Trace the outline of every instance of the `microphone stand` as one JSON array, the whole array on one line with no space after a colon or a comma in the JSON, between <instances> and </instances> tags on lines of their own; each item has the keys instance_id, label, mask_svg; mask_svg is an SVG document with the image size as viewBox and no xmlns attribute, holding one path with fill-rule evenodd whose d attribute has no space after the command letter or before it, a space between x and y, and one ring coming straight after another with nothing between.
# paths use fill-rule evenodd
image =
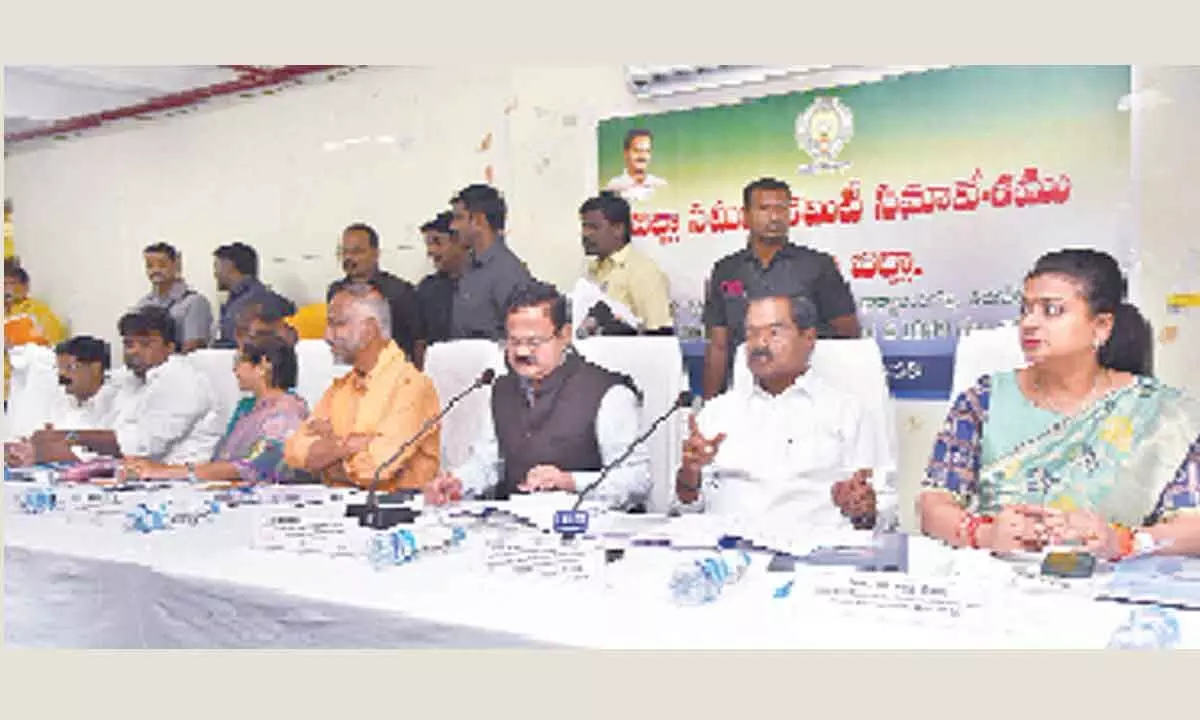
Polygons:
<instances>
[{"instance_id":1,"label":"microphone stand","mask_svg":"<svg viewBox=\"0 0 1200 720\"><path fill-rule=\"evenodd\" d=\"M621 455L612 462L602 468L597 478L582 489L579 493L576 501L572 508L572 512L578 511L586 496L596 489L611 471L627 459L637 447L647 440L658 428L665 421L677 411L682 408L690 406L691 402L691 393L685 392L680 394L676 401L668 411L661 415L652 422L648 429L636 438Z\"/></svg>"},{"instance_id":2,"label":"microphone stand","mask_svg":"<svg viewBox=\"0 0 1200 720\"><path fill-rule=\"evenodd\" d=\"M489 368L472 384L449 400L438 414L429 419L386 460L377 467L371 482L365 502L361 505L348 505L345 513L347 517L358 517L360 526L376 529L386 529L402 523L412 523L420 513L412 508L402 507L381 508L376 493L383 471L423 437L430 429L439 424L455 405L468 395L493 381L496 373Z\"/></svg>"}]
</instances>

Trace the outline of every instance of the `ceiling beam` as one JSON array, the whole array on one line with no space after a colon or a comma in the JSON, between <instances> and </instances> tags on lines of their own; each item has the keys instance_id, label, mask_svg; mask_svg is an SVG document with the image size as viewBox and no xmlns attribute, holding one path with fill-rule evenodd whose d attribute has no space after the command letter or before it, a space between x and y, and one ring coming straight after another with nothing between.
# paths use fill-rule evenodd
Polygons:
<instances>
[{"instance_id":1,"label":"ceiling beam","mask_svg":"<svg viewBox=\"0 0 1200 720\"><path fill-rule=\"evenodd\" d=\"M234 80L155 97L144 102L91 114L64 119L44 127L5 135L5 142L9 144L45 137L76 132L97 127L104 123L189 106L217 97L260 89L283 83L305 75L339 68L343 66L314 66L294 65L267 69L257 68L255 74L245 74Z\"/></svg>"}]
</instances>

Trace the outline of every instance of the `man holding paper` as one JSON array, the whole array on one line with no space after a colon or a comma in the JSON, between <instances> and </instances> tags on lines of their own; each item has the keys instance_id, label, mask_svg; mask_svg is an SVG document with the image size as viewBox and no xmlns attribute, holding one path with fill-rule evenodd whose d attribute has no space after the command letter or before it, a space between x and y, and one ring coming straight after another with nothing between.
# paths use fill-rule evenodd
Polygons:
<instances>
[{"instance_id":1,"label":"man holding paper","mask_svg":"<svg viewBox=\"0 0 1200 720\"><path fill-rule=\"evenodd\" d=\"M683 447L683 460L676 477L676 494L683 506L717 514L757 517L768 515L800 523L831 515L834 508L858 527L874 526L877 496L871 481L874 451L859 403L808 371L820 316L811 302L802 297L764 296L751 299L746 312L747 362L755 381L751 388L733 388L713 400L690 420L690 433Z\"/></svg>"},{"instance_id":2,"label":"man holding paper","mask_svg":"<svg viewBox=\"0 0 1200 720\"><path fill-rule=\"evenodd\" d=\"M610 298L626 308L641 322L640 327L629 327L622 332L620 325L630 326L630 322L624 322L609 309L608 313L593 312L586 322L593 324L600 334L631 334L639 330L658 335L673 328L667 277L651 258L631 245L631 214L629 204L617 194L606 191L585 201L579 209L583 245L586 254L593 259L588 263L587 279L596 285Z\"/></svg>"},{"instance_id":3,"label":"man holding paper","mask_svg":"<svg viewBox=\"0 0 1200 720\"><path fill-rule=\"evenodd\" d=\"M520 288L510 301L506 322L505 353L511 371L497 378L492 388L490 422L485 423L484 435L473 445L468 462L426 485L425 500L436 505L467 496L491 496L507 500L512 494L551 491L578 492L597 478L597 472L623 454L637 437L640 427L640 395L629 378L586 361L571 346L572 329L567 317L567 300L551 285L536 283ZM612 507L630 507L644 501L650 490L649 456L643 444L607 476L591 495Z\"/></svg>"}]
</instances>

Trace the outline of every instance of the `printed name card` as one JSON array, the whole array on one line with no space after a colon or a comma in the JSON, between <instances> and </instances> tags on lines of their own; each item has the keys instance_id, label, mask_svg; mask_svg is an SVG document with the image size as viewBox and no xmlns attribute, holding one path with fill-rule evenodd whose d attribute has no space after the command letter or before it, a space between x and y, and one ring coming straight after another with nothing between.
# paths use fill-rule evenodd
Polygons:
<instances>
[{"instance_id":1,"label":"printed name card","mask_svg":"<svg viewBox=\"0 0 1200 720\"><path fill-rule=\"evenodd\" d=\"M813 577L810 585L811 595L819 601L828 602L847 608L876 613L933 619L958 619L971 616L978 616L983 605L981 598L944 581L883 574L865 573L855 574L831 573ZM797 585L806 584L803 579L797 579Z\"/></svg>"}]
</instances>

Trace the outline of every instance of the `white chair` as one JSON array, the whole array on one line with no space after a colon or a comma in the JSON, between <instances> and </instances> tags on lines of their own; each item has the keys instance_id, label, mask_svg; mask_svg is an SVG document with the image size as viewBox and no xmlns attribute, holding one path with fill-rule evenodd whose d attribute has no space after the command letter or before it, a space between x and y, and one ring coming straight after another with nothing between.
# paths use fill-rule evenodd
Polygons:
<instances>
[{"instance_id":1,"label":"white chair","mask_svg":"<svg viewBox=\"0 0 1200 720\"><path fill-rule=\"evenodd\" d=\"M504 356L496 342L480 339L466 339L432 344L426 350L424 372L431 378L437 391L440 403L444 405L449 399L471 385L485 369L491 368L498 374L505 372ZM448 470L457 467L467 460L472 446L484 427L483 423L491 422L490 393L482 389L467 396L444 418L440 435L443 468Z\"/></svg>"},{"instance_id":2,"label":"white chair","mask_svg":"<svg viewBox=\"0 0 1200 720\"><path fill-rule=\"evenodd\" d=\"M27 436L45 425L47 411L63 392L59 385L55 354L52 348L34 344L26 344L8 348L11 370L7 414L7 434L10 439Z\"/></svg>"},{"instance_id":3,"label":"white chair","mask_svg":"<svg viewBox=\"0 0 1200 720\"><path fill-rule=\"evenodd\" d=\"M350 369L335 363L330 348L324 340L299 340L295 346L298 368L297 385L295 391L307 403L310 410L314 409L322 396L336 378L344 374Z\"/></svg>"},{"instance_id":4,"label":"white chair","mask_svg":"<svg viewBox=\"0 0 1200 720\"><path fill-rule=\"evenodd\" d=\"M683 361L678 337L640 337L598 336L576 342L576 347L583 357L600 366L630 375L643 394L643 409L641 431L648 429L650 423L675 403L681 391L685 389L681 370ZM674 475L681 453L683 423L676 421L667 421L647 441L653 485L647 505L650 512L667 512L674 490ZM688 410L682 410L678 415L683 416Z\"/></svg>"},{"instance_id":5,"label":"white chair","mask_svg":"<svg viewBox=\"0 0 1200 720\"><path fill-rule=\"evenodd\" d=\"M238 387L234 369L234 361L238 352L233 349L198 349L184 356L194 367L203 373L208 381L217 403L223 429L230 419L238 403L244 395Z\"/></svg>"},{"instance_id":6,"label":"white chair","mask_svg":"<svg viewBox=\"0 0 1200 720\"><path fill-rule=\"evenodd\" d=\"M980 377L991 373L1024 367L1026 362L1020 343L1020 333L1018 325L978 329L963 336L958 340L954 361L951 402L962 392L974 385Z\"/></svg>"}]
</instances>

